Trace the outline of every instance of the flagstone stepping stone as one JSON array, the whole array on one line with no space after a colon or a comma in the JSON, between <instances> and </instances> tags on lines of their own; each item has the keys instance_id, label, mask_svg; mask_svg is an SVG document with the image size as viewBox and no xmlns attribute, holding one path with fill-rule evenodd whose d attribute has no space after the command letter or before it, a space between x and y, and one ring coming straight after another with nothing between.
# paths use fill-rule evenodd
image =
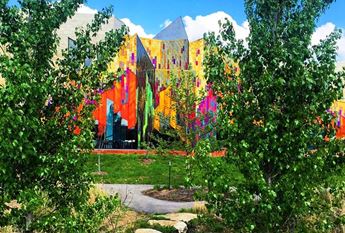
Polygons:
<instances>
[{"instance_id":1,"label":"flagstone stepping stone","mask_svg":"<svg viewBox=\"0 0 345 233\"><path fill-rule=\"evenodd\" d=\"M178 221L174 226L178 231L180 233L187 233L188 228L186 223L182 222L183 221Z\"/></svg>"},{"instance_id":2,"label":"flagstone stepping stone","mask_svg":"<svg viewBox=\"0 0 345 233\"><path fill-rule=\"evenodd\" d=\"M187 223L192 220L197 218L197 214L187 213L169 213L171 214L162 215L163 218L169 219L175 221L182 221L186 223Z\"/></svg>"},{"instance_id":3,"label":"flagstone stepping stone","mask_svg":"<svg viewBox=\"0 0 345 233\"><path fill-rule=\"evenodd\" d=\"M163 233L161 232L153 229L145 228L141 228L143 229L138 229L134 232L137 233Z\"/></svg>"},{"instance_id":4,"label":"flagstone stepping stone","mask_svg":"<svg viewBox=\"0 0 345 233\"><path fill-rule=\"evenodd\" d=\"M147 222L151 225L159 225L165 227L175 227L173 228L177 229L178 233L186 233L188 229L187 226L187 224L181 221L167 220L150 220Z\"/></svg>"}]
</instances>

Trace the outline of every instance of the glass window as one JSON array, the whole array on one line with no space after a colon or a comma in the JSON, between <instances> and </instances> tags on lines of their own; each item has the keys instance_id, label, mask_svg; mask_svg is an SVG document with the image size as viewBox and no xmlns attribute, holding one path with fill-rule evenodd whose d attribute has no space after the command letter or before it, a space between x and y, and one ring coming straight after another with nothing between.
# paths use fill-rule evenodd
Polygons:
<instances>
[{"instance_id":1,"label":"glass window","mask_svg":"<svg viewBox=\"0 0 345 233\"><path fill-rule=\"evenodd\" d=\"M71 49L76 48L76 41L68 37L68 49Z\"/></svg>"}]
</instances>

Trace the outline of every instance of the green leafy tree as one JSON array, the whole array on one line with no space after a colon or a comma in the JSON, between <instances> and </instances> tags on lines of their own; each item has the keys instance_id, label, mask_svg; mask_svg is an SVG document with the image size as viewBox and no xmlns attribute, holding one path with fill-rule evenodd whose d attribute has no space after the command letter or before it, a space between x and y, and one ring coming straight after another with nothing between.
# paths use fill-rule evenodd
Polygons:
<instances>
[{"instance_id":1,"label":"green leafy tree","mask_svg":"<svg viewBox=\"0 0 345 233\"><path fill-rule=\"evenodd\" d=\"M19 6L9 6L7 0L0 0L0 76L5 79L5 86L0 89L0 226L11 224L17 226L22 230L44 229L44 231L81 232L91 231L90 220L102 213L101 209L112 210L104 201L94 203L94 207L87 205L90 177L84 170L85 156L93 146L93 126L92 113L102 90L110 86L114 80L115 74L107 71L108 65L118 51L123 42L127 30L125 27L107 32L104 39L96 44L91 43L92 38L96 36L102 25L107 22L112 13L111 8L107 8L96 14L93 21L85 27L77 29L75 47L64 51L61 58L55 58L59 42L57 30L67 19L73 16L78 7L86 1L77 0L47 1L28 0L18 1ZM20 208L10 208L8 203L15 200L20 204ZM41 211L43 196L46 211ZM86 58L92 61L90 66L85 65Z\"/></svg>"},{"instance_id":2,"label":"green leafy tree","mask_svg":"<svg viewBox=\"0 0 345 233\"><path fill-rule=\"evenodd\" d=\"M201 102L205 98L205 94L203 90L199 91L196 88L196 77L195 73L191 69L186 71L181 71L181 75L172 74L170 78L170 83L172 87L171 94L171 111L176 113L173 120L176 122L176 129L173 130L178 136L181 140L178 140L179 146L177 146L181 149L189 156L192 154L195 145L198 138L204 136L206 129L202 128L199 123L206 117L201 114L197 109Z\"/></svg>"},{"instance_id":3,"label":"green leafy tree","mask_svg":"<svg viewBox=\"0 0 345 233\"><path fill-rule=\"evenodd\" d=\"M197 143L207 138L208 140L213 142L212 152L219 149L215 143L215 135L213 135L216 124L215 117L213 112L203 112L198 109L200 105L206 98L206 89L198 89L196 83L196 74L190 69L186 71L182 71L180 76L172 74L170 81L173 88L171 94L172 106L171 104L172 110L176 111L175 119L177 124L176 129L172 129L171 134L175 134L179 140L176 141L175 147L183 151L187 157L186 163L187 175L185 178L187 186L199 186L200 182L198 170L194 165L196 160L194 156ZM207 125L203 124L207 121Z\"/></svg>"},{"instance_id":4,"label":"green leafy tree","mask_svg":"<svg viewBox=\"0 0 345 233\"><path fill-rule=\"evenodd\" d=\"M190 69L177 73L172 72L170 77L169 84L171 88L171 92L168 93L171 101L170 107L168 111L171 115L165 115L160 112L160 122L162 126L158 135L153 135L152 140L156 147L156 151L161 155L168 155L173 150L183 151L188 158L186 161L186 169L189 171L186 180L188 185L194 185L193 176L193 154L198 140L209 137L213 128L213 121L214 117L211 112L205 113L198 111L198 107L205 98L205 90L198 90L196 87L196 74ZM210 121L209 125L205 126L201 124L206 118Z\"/></svg>"},{"instance_id":5,"label":"green leafy tree","mask_svg":"<svg viewBox=\"0 0 345 233\"><path fill-rule=\"evenodd\" d=\"M335 71L336 53L336 43L342 33L337 29L317 45L311 45L311 38L316 26L316 21L333 1L309 0L245 0L245 7L250 29L250 34L246 41L237 40L232 24L228 21L221 25L220 35L210 34L206 37L207 48L205 66L208 81L213 83L213 87L219 98L218 133L228 151L226 157L220 161L205 160L210 164L203 164L204 174L209 190L207 201L210 208L223 218L230 227L238 232L327 232L344 220L340 213L341 201L344 197L344 179L339 179L335 182L331 182L344 168L343 141L335 139L335 116L326 111L341 95L345 73ZM234 163L246 179L231 187L231 178L227 168ZM204 158L210 148L208 142L202 142L198 148L198 156ZM236 75L238 67L241 72Z\"/></svg>"}]
</instances>

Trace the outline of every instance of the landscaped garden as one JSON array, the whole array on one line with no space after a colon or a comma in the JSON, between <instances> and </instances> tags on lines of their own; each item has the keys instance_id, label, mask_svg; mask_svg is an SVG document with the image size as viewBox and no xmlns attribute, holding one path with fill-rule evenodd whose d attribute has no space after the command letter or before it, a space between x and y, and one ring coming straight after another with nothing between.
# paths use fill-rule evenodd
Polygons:
<instances>
[{"instance_id":1,"label":"landscaped garden","mask_svg":"<svg viewBox=\"0 0 345 233\"><path fill-rule=\"evenodd\" d=\"M66 38L67 47L58 51L59 41L58 30L75 15L84 0L40 1L24 0L13 6L5 0L0 0L0 80L0 117L0 232L113 232L160 233L224 232L285 233L314 232L336 233L345 231L345 141L337 133L345 118L334 110L345 86L345 70L336 71L337 42L343 35L340 30L335 30L317 44L311 44L316 23L335 0L245 0L244 5L249 33L243 41L236 36L234 23L228 19L219 23L219 33L210 32L205 34L203 39L193 43L193 63L189 64L188 38L181 42L167 42L171 35L164 30L153 40L131 36L125 24L116 28L111 7L93 14L89 22L73 31L74 39ZM158 43L158 48L174 58L170 62L165 56L168 77L155 77L157 58L151 59L145 49L145 40L147 44ZM149 147L147 155L130 155L108 154L110 147ZM171 148L182 150L179 156L170 155ZM184 24L180 18L172 28L180 28ZM185 53L185 65L175 59ZM117 58L125 59L118 67L113 64ZM213 151L223 151L222 157L214 157ZM173 65L181 68L177 72L169 72ZM111 29L106 32L102 31L106 23ZM136 49L136 53L126 53L127 49ZM102 150L94 150L95 141ZM178 34L187 37L186 33L180 30ZM95 42L98 34L103 36Z\"/></svg>"}]
</instances>

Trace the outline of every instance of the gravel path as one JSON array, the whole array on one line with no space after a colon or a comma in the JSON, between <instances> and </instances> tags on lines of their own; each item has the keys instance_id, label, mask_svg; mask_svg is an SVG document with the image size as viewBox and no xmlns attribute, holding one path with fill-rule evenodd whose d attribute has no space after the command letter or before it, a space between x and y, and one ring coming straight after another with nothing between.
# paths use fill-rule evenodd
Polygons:
<instances>
[{"instance_id":1,"label":"gravel path","mask_svg":"<svg viewBox=\"0 0 345 233\"><path fill-rule=\"evenodd\" d=\"M154 188L152 185L140 185L118 184L99 184L98 186L104 190L111 195L118 193L121 198L122 202L127 206L139 212L150 213L171 213L178 212L181 208L188 209L193 208L196 204L200 204L200 202L176 202L160 200L149 197L142 194L142 191Z\"/></svg>"}]
</instances>

